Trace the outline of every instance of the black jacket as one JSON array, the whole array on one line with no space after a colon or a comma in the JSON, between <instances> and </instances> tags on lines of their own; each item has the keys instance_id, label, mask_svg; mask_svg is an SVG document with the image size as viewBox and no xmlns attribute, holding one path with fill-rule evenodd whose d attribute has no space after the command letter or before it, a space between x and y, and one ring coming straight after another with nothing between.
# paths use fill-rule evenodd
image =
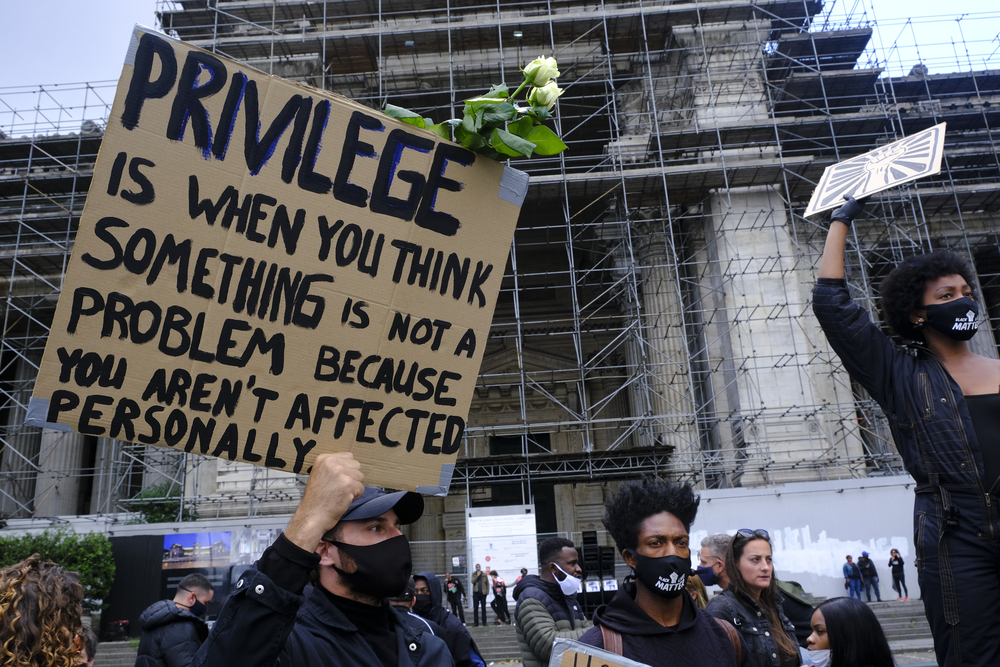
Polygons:
<instances>
[{"instance_id":1,"label":"black jacket","mask_svg":"<svg viewBox=\"0 0 1000 667\"><path fill-rule=\"evenodd\" d=\"M142 614L139 621L142 629L135 667L187 667L191 664L193 657L208 635L208 628L205 622L192 614L186 609L178 607L172 600L161 600L148 607Z\"/></svg>"},{"instance_id":2,"label":"black jacket","mask_svg":"<svg viewBox=\"0 0 1000 667\"><path fill-rule=\"evenodd\" d=\"M472 667L480 664L485 665L480 652L470 634L463 623L442 606L442 590L440 582L436 575L430 572L421 572L413 576L423 578L427 580L433 605L432 610L425 618L433 621L443 628L445 633L444 638L453 657L457 667Z\"/></svg>"},{"instance_id":3,"label":"black jacket","mask_svg":"<svg viewBox=\"0 0 1000 667\"><path fill-rule=\"evenodd\" d=\"M464 587L461 581L455 577L451 577L450 579L446 580L445 585L448 591L446 596L449 601L458 604L461 602L461 598L465 595ZM451 590L451 586L454 586L454 591Z\"/></svg>"},{"instance_id":4,"label":"black jacket","mask_svg":"<svg viewBox=\"0 0 1000 667\"><path fill-rule=\"evenodd\" d=\"M785 615L779 603L778 612L783 628L771 628L766 617L754 601L745 596L737 596L731 585L728 590L714 597L705 610L714 617L727 621L735 626L750 648L750 660L747 664L756 667L796 667L801 664L797 653L793 659L782 661L773 632L785 632L797 648L798 645L794 628Z\"/></svg>"},{"instance_id":5,"label":"black jacket","mask_svg":"<svg viewBox=\"0 0 1000 667\"><path fill-rule=\"evenodd\" d=\"M858 566L862 574L862 577L866 579L878 578L878 573L872 560L867 557L863 556L858 559Z\"/></svg>"},{"instance_id":6,"label":"black jacket","mask_svg":"<svg viewBox=\"0 0 1000 667\"><path fill-rule=\"evenodd\" d=\"M195 657L191 667L364 667L378 667L380 659L359 633L356 626L344 615L322 590L317 588L308 599L280 587L255 567L246 571L237 583L235 591L226 602L208 638ZM397 621L394 625L397 641L398 663L400 667L450 667L454 664L445 642L427 632L414 632L390 610Z\"/></svg>"},{"instance_id":7,"label":"black jacket","mask_svg":"<svg viewBox=\"0 0 1000 667\"><path fill-rule=\"evenodd\" d=\"M684 605L679 624L672 627L664 627L647 615L634 601L635 584L627 584L620 589L609 604L599 607L594 615L594 626L579 639L582 643L604 649L601 625L622 634L623 657L656 667L660 665L674 667L738 667L733 646L727 634L715 619L693 604L689 595L681 595ZM749 665L749 648L744 642L742 647L743 665Z\"/></svg>"}]
</instances>

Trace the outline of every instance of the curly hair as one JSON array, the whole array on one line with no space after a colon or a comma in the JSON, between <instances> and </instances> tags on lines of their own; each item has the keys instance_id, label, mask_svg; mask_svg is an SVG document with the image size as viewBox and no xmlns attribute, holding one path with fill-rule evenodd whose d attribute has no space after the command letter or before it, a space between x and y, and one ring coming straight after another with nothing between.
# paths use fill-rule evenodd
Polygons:
<instances>
[{"instance_id":1,"label":"curly hair","mask_svg":"<svg viewBox=\"0 0 1000 667\"><path fill-rule=\"evenodd\" d=\"M79 653L82 626L81 617L84 592L77 575L35 554L27 559L0 571L0 663L12 667L72 667L83 663Z\"/></svg>"},{"instance_id":2,"label":"curly hair","mask_svg":"<svg viewBox=\"0 0 1000 667\"><path fill-rule=\"evenodd\" d=\"M896 334L905 340L924 341L923 331L915 328L909 318L913 311L924 307L923 299L927 283L943 276L956 275L962 276L973 290L973 298L978 298L975 285L975 274L969 262L964 258L950 251L943 250L925 254L913 255L906 258L889 273L880 284L881 306L886 321Z\"/></svg>"},{"instance_id":3,"label":"curly hair","mask_svg":"<svg viewBox=\"0 0 1000 667\"><path fill-rule=\"evenodd\" d=\"M679 519L688 531L694 520L698 509L699 498L688 483L672 482L652 477L644 477L640 480L625 482L605 503L606 513L602 522L615 542L619 552L637 547L640 527L643 521L647 518L665 511Z\"/></svg>"},{"instance_id":4,"label":"curly hair","mask_svg":"<svg viewBox=\"0 0 1000 667\"><path fill-rule=\"evenodd\" d=\"M798 656L798 649L796 644L783 629L778 610L779 599L777 581L773 571L768 588L762 590L759 599L759 606L772 629L772 634L783 660ZM726 572L732 588L737 595L738 600L745 596L753 598L749 588L739 569L739 562L747 545L755 540L766 541L770 546L770 540L756 535L749 537L744 537L737 533L731 539L724 558Z\"/></svg>"}]
</instances>

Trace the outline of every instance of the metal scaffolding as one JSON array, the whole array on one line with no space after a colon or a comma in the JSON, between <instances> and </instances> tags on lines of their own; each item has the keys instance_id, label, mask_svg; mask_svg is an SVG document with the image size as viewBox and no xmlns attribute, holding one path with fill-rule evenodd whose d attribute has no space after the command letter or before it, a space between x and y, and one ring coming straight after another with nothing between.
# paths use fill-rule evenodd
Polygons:
<instances>
[{"instance_id":1,"label":"metal scaffolding","mask_svg":"<svg viewBox=\"0 0 1000 667\"><path fill-rule=\"evenodd\" d=\"M462 102L500 81L520 81L517 67L542 54L558 57L564 94L556 109L555 126L570 148L565 153L515 163L532 176L505 274L452 491L488 502L491 488L513 484L527 500L534 484L577 484L659 473L710 488L897 474L902 470L882 411L845 373L810 314L810 292L825 235L825 220L806 219L802 213L825 167L944 121L949 125L941 174L882 193L855 226L847 257L851 292L877 317L877 282L907 254L946 246L974 260L989 324L975 340L980 353L996 357L1000 315L1000 157L1000 78L994 45L977 41L952 45L955 58L902 61L932 45L907 44L907 23L876 23L871 0L847 10L813 0L584 2L569 0L415 2L411 0L181 0L159 3L158 26L166 33L263 71L335 92L377 109L389 102L441 121L461 114ZM0 89L0 255L4 289L0 373L4 416L0 423L0 518L126 512L129 500L144 487L167 481L206 517L288 513L302 492L301 477L161 449L77 436L69 446L21 424L106 121L114 83L58 88ZM964 20L1000 21L994 9Z\"/></svg>"}]
</instances>

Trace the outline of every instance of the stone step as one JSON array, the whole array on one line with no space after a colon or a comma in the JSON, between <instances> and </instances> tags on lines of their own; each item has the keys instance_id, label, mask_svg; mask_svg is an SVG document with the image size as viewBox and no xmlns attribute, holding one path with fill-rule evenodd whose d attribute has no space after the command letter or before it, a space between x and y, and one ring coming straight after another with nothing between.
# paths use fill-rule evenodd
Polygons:
<instances>
[{"instance_id":1,"label":"stone step","mask_svg":"<svg viewBox=\"0 0 1000 667\"><path fill-rule=\"evenodd\" d=\"M133 667L136 660L137 648L132 647L128 641L121 642L103 642L99 644L94 663L94 667Z\"/></svg>"}]
</instances>

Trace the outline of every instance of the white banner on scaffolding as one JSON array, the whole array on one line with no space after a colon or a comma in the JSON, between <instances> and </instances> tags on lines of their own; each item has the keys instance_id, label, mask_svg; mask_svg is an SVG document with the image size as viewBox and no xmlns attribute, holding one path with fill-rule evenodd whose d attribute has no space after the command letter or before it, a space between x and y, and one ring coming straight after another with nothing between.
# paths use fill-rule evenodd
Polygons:
<instances>
[{"instance_id":1,"label":"white banner on scaffolding","mask_svg":"<svg viewBox=\"0 0 1000 667\"><path fill-rule=\"evenodd\" d=\"M538 574L536 529L534 506L530 504L466 509L466 533L468 540L470 581L467 595L471 597L471 577L474 573L476 564L481 565L484 572L496 570L507 585L507 599L511 602L515 582L522 568L527 568L530 574Z\"/></svg>"}]
</instances>

